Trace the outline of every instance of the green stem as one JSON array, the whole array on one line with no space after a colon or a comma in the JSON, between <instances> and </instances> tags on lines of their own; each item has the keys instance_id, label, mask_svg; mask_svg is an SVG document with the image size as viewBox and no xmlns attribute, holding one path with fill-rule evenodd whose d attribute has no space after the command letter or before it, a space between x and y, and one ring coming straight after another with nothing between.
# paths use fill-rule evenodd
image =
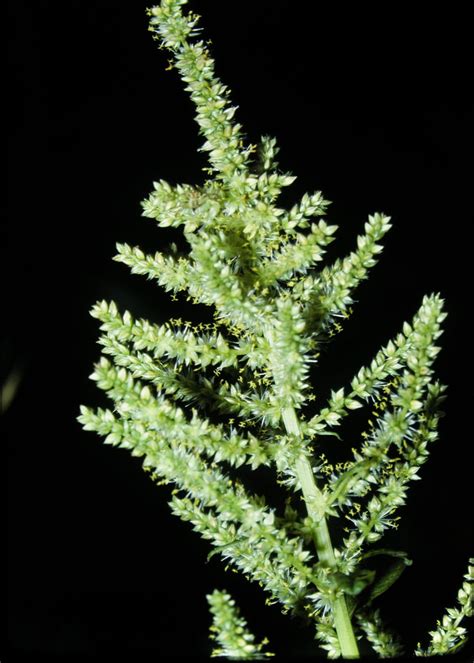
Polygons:
<instances>
[{"instance_id":1,"label":"green stem","mask_svg":"<svg viewBox=\"0 0 474 663\"><path fill-rule=\"evenodd\" d=\"M332 567L336 567L336 561L325 514L325 504L323 496L316 484L311 466L307 458L302 457L295 463L295 471L298 478L306 505L308 514L314 523L314 541L319 560ZM334 601L332 608L336 630L343 656L349 658L359 658L359 653L344 594L343 594ZM287 432L301 436L301 432L296 414L292 406L283 411L282 416Z\"/></svg>"}]
</instances>

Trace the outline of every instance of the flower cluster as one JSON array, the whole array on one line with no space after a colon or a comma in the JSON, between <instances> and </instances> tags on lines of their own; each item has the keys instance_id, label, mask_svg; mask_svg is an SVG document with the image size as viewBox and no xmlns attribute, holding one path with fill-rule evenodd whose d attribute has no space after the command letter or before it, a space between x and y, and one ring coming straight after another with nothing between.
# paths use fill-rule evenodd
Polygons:
<instances>
[{"instance_id":1,"label":"flower cluster","mask_svg":"<svg viewBox=\"0 0 474 663\"><path fill-rule=\"evenodd\" d=\"M207 598L213 618L213 623L210 629L211 633L210 637L218 642L219 646L212 651L211 657L223 656L229 659L248 660L256 660L275 655L261 650L269 642L266 638L259 644L255 644L255 636L249 632L246 621L240 616L239 611L230 595L224 591L214 590Z\"/></svg>"},{"instance_id":2,"label":"flower cluster","mask_svg":"<svg viewBox=\"0 0 474 663\"><path fill-rule=\"evenodd\" d=\"M457 651L465 643L466 637L466 628L460 624L467 617L472 617L474 614L474 558L469 558L468 572L464 576L465 580L458 592L457 597L459 607L447 609L446 613L443 617L441 621L437 620L437 626L435 630L429 632L430 638L430 644L426 649L422 649L419 642L415 654L418 656L431 656L441 654L451 654Z\"/></svg>"},{"instance_id":3,"label":"flower cluster","mask_svg":"<svg viewBox=\"0 0 474 663\"><path fill-rule=\"evenodd\" d=\"M386 658L400 656L403 652L403 648L398 637L391 632L383 623L379 610L375 610L370 613L362 614L358 617L358 622L375 652L382 658Z\"/></svg>"},{"instance_id":4,"label":"flower cluster","mask_svg":"<svg viewBox=\"0 0 474 663\"><path fill-rule=\"evenodd\" d=\"M388 528L398 527L396 512L405 502L410 482L416 479L436 436L444 387L433 378L433 367L445 314L440 294L426 295L410 323L376 354L370 365L359 369L347 388L333 390L327 403L307 420L305 408L315 397L309 382L311 364L316 363L321 348L352 312L353 291L368 275L382 249L381 241L391 226L389 217L381 213L370 215L353 253L319 269L337 228L323 219L329 203L319 191L305 195L289 210L276 206L280 192L296 178L278 170L276 140L264 135L258 145L247 145L226 88L216 76L208 44L199 39L198 15L182 12L187 0L165 0L149 11L151 32L172 57L171 68L177 69L196 108L196 120L209 158L208 177L202 185L172 185L161 179L143 204L143 215L156 221L159 227L181 228L190 250L184 254L172 243L168 252L147 255L138 247L118 244L116 260L129 266L132 272L155 280L167 292L213 308L215 323L194 325L176 318L159 325L120 311L114 302L98 301L91 313L100 322L102 355L91 377L113 402L112 409L82 407L79 419L85 429L98 432L107 442L143 458L143 466L156 482L172 485L170 508L213 546L212 552L268 592L267 603L279 603L285 613L304 614L314 622L316 638L329 657L358 657L358 639L365 638L380 657L400 652L398 640L388 632L372 602L390 587L410 561L404 552L372 548ZM219 648L213 654L244 658L262 658L262 644L256 645L228 594L216 591L208 596ZM352 447L352 456L332 467L319 445L321 436L336 436L343 419L355 409L373 407L369 428ZM305 513L288 504L283 515L241 481L235 470L244 464L257 471L262 465L275 470L276 484L301 496ZM459 592L460 609L451 609L432 636L431 652L450 651L466 640L461 620L472 613L467 582ZM392 558L381 578L369 565L375 554ZM343 540L335 547L330 524L339 517L346 526Z\"/></svg>"}]
</instances>

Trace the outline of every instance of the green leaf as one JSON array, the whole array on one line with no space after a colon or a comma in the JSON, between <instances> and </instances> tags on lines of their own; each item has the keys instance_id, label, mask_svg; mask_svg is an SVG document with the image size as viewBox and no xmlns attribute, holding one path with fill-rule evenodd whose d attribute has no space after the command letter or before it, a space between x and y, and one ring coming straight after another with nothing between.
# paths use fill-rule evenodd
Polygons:
<instances>
[{"instance_id":1,"label":"green leaf","mask_svg":"<svg viewBox=\"0 0 474 663\"><path fill-rule=\"evenodd\" d=\"M396 550L388 549L382 548L384 549L379 549L371 550L361 555L361 559L365 559L371 557L381 555L396 557L404 559L407 566L412 564L412 560L410 560L405 552Z\"/></svg>"},{"instance_id":2,"label":"green leaf","mask_svg":"<svg viewBox=\"0 0 474 663\"><path fill-rule=\"evenodd\" d=\"M367 600L363 602L363 605L370 605L373 600L388 590L396 581L400 577L406 566L412 565L412 560L407 557L407 552L383 548L379 549L371 550L362 555L360 559L366 559L371 557L383 555L396 558L396 561L389 565L387 570L376 576L369 593Z\"/></svg>"},{"instance_id":3,"label":"green leaf","mask_svg":"<svg viewBox=\"0 0 474 663\"><path fill-rule=\"evenodd\" d=\"M391 564L388 570L379 580L375 582L371 590L367 604L372 603L374 599L388 590L396 581L400 577L406 566L405 562L401 560L397 560Z\"/></svg>"}]
</instances>

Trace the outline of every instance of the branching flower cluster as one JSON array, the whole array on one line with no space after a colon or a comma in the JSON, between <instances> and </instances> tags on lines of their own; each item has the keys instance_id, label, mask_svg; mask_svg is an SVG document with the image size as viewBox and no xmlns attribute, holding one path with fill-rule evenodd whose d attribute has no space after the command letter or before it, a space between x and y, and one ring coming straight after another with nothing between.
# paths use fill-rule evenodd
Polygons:
<instances>
[{"instance_id":1,"label":"branching flower cluster","mask_svg":"<svg viewBox=\"0 0 474 663\"><path fill-rule=\"evenodd\" d=\"M359 368L349 386L333 392L317 413L307 419L306 410L315 397L310 382L310 371L328 340L352 311L354 289L366 278L382 250L381 241L391 226L389 217L379 212L369 217L352 253L318 270L337 228L323 220L329 203L319 191L305 196L289 210L277 206L278 195L296 178L278 170L276 140L265 136L257 145L247 144L229 99L229 91L216 76L207 43L199 39L198 15L182 12L187 0L164 0L150 11L150 31L171 56L170 67L177 70L197 110L196 118L209 160L203 185L157 183L143 206L143 214L162 227L181 228L190 250L181 253L173 243L165 253L145 254L140 248L119 243L117 260L129 266L132 272L154 280L175 298L211 306L215 322L198 325L175 318L159 326L120 310L114 302L98 301L91 314L100 321L102 355L91 376L114 403L110 409L82 407L80 421L86 430L97 431L110 444L130 450L157 482L173 485L170 508L213 546L213 553L267 591L267 601L313 621L317 641L330 657L358 657L360 639L364 638L381 658L402 652L398 638L387 629L372 602L392 585L410 561L404 552L372 547L388 529L395 528L411 482L416 479L435 439L445 387L432 377L444 313L440 294L425 296L412 320L378 352L370 364ZM213 631L223 656L247 658L263 657L228 594L216 591L208 597L214 619ZM431 645L418 655L451 652L466 640L461 620L472 614L472 570L471 566L458 596L460 608L450 609L431 636ZM373 416L347 461L331 466L320 448L322 436L340 437L337 429L351 412L365 406L373 407ZM289 495L284 514L243 483L236 468L247 465L254 471L263 466L274 469L276 481ZM377 577L369 562L376 556L387 558L386 574ZM339 519L344 525L344 535L337 543L331 525ZM290 503L294 492L303 495L304 513Z\"/></svg>"}]
</instances>

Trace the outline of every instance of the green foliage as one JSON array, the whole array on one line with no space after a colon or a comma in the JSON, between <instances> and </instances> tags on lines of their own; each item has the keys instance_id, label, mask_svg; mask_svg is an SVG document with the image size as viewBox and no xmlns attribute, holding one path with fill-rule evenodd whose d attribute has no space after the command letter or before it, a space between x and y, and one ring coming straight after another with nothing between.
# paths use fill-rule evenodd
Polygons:
<instances>
[{"instance_id":1,"label":"green foliage","mask_svg":"<svg viewBox=\"0 0 474 663\"><path fill-rule=\"evenodd\" d=\"M434 379L433 364L444 318L443 301L439 294L426 295L411 321L377 353L369 366L361 366L347 388L332 392L326 404L307 420L305 411L314 398L309 378L311 365L317 363L320 350L352 310L354 289L367 277L383 247L380 242L391 226L389 217L381 213L370 215L353 253L317 270L337 228L322 219L329 205L320 192L306 195L288 211L275 205L279 195L296 178L278 170L276 141L264 135L258 146L247 145L226 88L215 75L207 44L198 38L197 15L181 11L186 0L164 0L150 11L150 30L168 52L196 107L196 118L209 160L203 185L157 183L143 206L143 215L156 221L159 226L181 228L190 250L181 254L173 243L167 253L146 254L139 248L120 243L116 259L155 281L175 298L183 292L189 301L214 307L214 323L195 325L177 318L158 326L119 310L114 302L100 301L91 312L100 321L102 354L91 377L113 402L113 409L82 407L79 419L85 429L98 432L110 444L130 450L157 482L173 485L170 509L209 541L215 554L267 591L267 601L313 621L317 641L330 657L359 655L357 640L364 637L381 658L402 652L400 641L384 626L376 602L411 562L404 552L372 547L388 529L398 527L398 509L405 504L410 482L416 479L435 439L445 387ZM244 658L263 657L228 594L216 591L208 597L214 619L213 629L220 646L213 654ZM341 439L337 429L352 410L373 405L376 415L347 460L332 467L320 446L324 435ZM452 651L466 640L461 620L472 614L472 566L458 595L460 608L450 609L431 636L431 646L420 654ZM239 480L234 469L244 465L274 469L276 481L288 494L286 510L281 514ZM390 559L382 576L370 566L374 555ZM303 495L304 514L291 502L295 492ZM344 524L344 535L335 547L335 523Z\"/></svg>"}]
</instances>

